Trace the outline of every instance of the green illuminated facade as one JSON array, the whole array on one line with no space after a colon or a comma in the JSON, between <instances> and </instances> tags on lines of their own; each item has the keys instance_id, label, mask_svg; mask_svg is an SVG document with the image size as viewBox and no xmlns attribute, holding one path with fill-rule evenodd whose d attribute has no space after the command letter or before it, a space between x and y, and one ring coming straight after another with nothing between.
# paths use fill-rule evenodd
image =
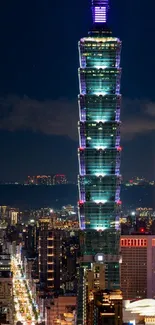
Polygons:
<instances>
[{"instance_id":1,"label":"green illuminated facade","mask_svg":"<svg viewBox=\"0 0 155 325\"><path fill-rule=\"evenodd\" d=\"M79 114L80 118L79 125L79 168L80 172L79 179L79 217L81 229L88 229L105 230L117 225L118 207L120 203L120 183L121 179L119 171L120 169L120 156L121 152L120 141L120 105L121 101L120 88L120 79L121 75L120 62L121 43L119 39L112 37L111 32L102 26L100 30L94 30L89 33L89 37L81 39L79 43L80 62L79 77L80 90L79 101Z\"/></svg>"},{"instance_id":2,"label":"green illuminated facade","mask_svg":"<svg viewBox=\"0 0 155 325\"><path fill-rule=\"evenodd\" d=\"M120 199L120 187L121 183L120 166L121 151L120 140L120 112L121 98L120 89L121 71L120 67L121 41L117 38L113 37L111 32L107 26L108 0L92 0L93 26L87 37L83 38L79 41L79 56L80 60L79 77L79 122L78 126L79 138L79 147L78 151L79 167L79 175L78 179L79 193L79 222L81 230L81 251L82 261L79 273L80 282L79 287L77 324L82 325L87 324L86 309L87 293L85 275L95 261L95 256L102 256L105 267L105 283L107 289L115 289L119 288L119 263L120 259L119 254L119 218L121 202Z\"/></svg>"}]
</instances>

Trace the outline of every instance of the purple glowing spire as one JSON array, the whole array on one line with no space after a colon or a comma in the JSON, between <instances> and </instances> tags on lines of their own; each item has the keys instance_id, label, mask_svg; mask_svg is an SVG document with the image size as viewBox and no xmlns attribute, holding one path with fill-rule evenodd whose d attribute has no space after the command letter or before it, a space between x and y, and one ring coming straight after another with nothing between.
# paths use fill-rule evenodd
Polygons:
<instances>
[{"instance_id":1,"label":"purple glowing spire","mask_svg":"<svg viewBox=\"0 0 155 325\"><path fill-rule=\"evenodd\" d=\"M107 21L107 17L109 5L109 0L92 0L92 10L93 22L94 24L98 23L103 24L101 23L106 23Z\"/></svg>"}]
</instances>

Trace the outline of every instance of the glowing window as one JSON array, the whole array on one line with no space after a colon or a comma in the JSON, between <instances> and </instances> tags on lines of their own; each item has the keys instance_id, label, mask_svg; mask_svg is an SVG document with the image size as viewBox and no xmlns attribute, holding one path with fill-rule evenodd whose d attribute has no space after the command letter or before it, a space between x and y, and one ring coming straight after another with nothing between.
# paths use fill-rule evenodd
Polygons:
<instances>
[{"instance_id":1,"label":"glowing window","mask_svg":"<svg viewBox=\"0 0 155 325\"><path fill-rule=\"evenodd\" d=\"M132 238L133 239L129 238L123 238L125 239L121 239L120 245L122 246L120 247L147 247L147 239L143 238L134 238L136 239ZM152 242L152 246L155 246L155 238L153 243L153 239Z\"/></svg>"}]
</instances>

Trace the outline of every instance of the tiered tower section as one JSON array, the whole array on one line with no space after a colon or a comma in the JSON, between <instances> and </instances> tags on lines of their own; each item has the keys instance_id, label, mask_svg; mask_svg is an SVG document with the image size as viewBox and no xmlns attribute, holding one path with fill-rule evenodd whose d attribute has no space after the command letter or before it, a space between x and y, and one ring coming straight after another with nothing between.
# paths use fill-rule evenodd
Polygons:
<instances>
[{"instance_id":1,"label":"tiered tower section","mask_svg":"<svg viewBox=\"0 0 155 325\"><path fill-rule=\"evenodd\" d=\"M120 203L120 184L121 180L120 171L120 157L121 153L120 140L120 106L121 102L120 87L121 72L120 65L121 42L118 38L112 37L111 32L106 24L108 11L108 0L92 0L93 29L86 38L82 38L79 43L79 54L80 58L79 79L80 90L79 101L79 148L78 152L79 160L79 219L81 229L105 230L111 228L117 229L118 223L118 214Z\"/></svg>"}]
</instances>

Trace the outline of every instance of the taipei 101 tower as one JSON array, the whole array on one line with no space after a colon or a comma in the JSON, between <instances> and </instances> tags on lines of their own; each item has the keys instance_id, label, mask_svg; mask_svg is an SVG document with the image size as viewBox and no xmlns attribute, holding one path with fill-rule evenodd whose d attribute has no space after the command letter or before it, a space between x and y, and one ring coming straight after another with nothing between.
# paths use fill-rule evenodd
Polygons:
<instances>
[{"instance_id":1,"label":"taipei 101 tower","mask_svg":"<svg viewBox=\"0 0 155 325\"><path fill-rule=\"evenodd\" d=\"M79 273L77 324L81 325L88 324L87 317L87 303L90 298L92 293L96 290L119 290L119 265L120 261L119 248L119 217L121 204L120 197L120 186L121 182L120 167L121 148L120 145L120 111L121 99L120 88L121 72L120 65L121 41L117 38L112 36L112 33L107 24L109 5L109 0L92 0L92 27L87 37L82 38L79 42L79 56L80 60L79 77L79 86L80 90L79 99L79 122L78 126L79 136L79 147L78 151L79 167L78 188L79 186L79 220L81 232L80 238L81 250L81 255Z\"/></svg>"}]
</instances>

